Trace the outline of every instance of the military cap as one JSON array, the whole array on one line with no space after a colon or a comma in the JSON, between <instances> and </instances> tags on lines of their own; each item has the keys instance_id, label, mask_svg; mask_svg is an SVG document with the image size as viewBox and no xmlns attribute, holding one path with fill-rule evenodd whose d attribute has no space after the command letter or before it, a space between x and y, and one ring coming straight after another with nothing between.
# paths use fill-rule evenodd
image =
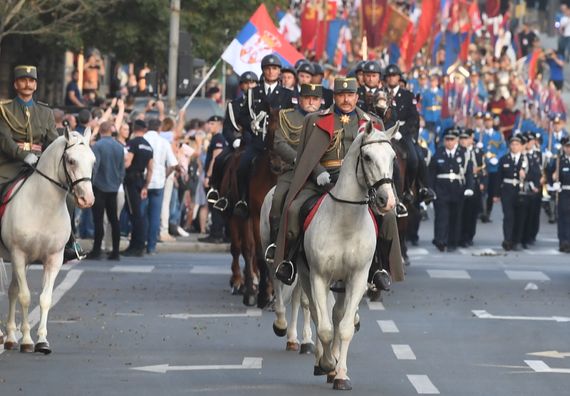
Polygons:
<instances>
[{"instance_id":1,"label":"military cap","mask_svg":"<svg viewBox=\"0 0 570 396\"><path fill-rule=\"evenodd\" d=\"M462 138L468 138L473 136L474 134L474 130L470 128L462 128L459 137Z\"/></svg>"},{"instance_id":2,"label":"military cap","mask_svg":"<svg viewBox=\"0 0 570 396\"><path fill-rule=\"evenodd\" d=\"M381 74L381 68L377 61L367 61L363 66L363 72L366 73L376 73Z\"/></svg>"},{"instance_id":3,"label":"military cap","mask_svg":"<svg viewBox=\"0 0 570 396\"><path fill-rule=\"evenodd\" d=\"M483 118L484 114L482 113L484 112L478 111L474 113L473 116L475 118Z\"/></svg>"},{"instance_id":4,"label":"military cap","mask_svg":"<svg viewBox=\"0 0 570 396\"><path fill-rule=\"evenodd\" d=\"M526 140L524 137L521 133L515 133L510 137L509 142L510 143L514 141L517 141L524 144L525 142L526 144Z\"/></svg>"},{"instance_id":5,"label":"military cap","mask_svg":"<svg viewBox=\"0 0 570 396\"><path fill-rule=\"evenodd\" d=\"M324 75L324 70L322 66L319 63L315 62L313 64L314 71L314 75Z\"/></svg>"},{"instance_id":6,"label":"military cap","mask_svg":"<svg viewBox=\"0 0 570 396\"><path fill-rule=\"evenodd\" d=\"M348 78L356 78L356 73L355 69L353 69L349 71L346 76Z\"/></svg>"},{"instance_id":7,"label":"military cap","mask_svg":"<svg viewBox=\"0 0 570 396\"><path fill-rule=\"evenodd\" d=\"M306 59L302 58L296 61L294 66L296 70L301 64L305 63L307 63L310 62Z\"/></svg>"},{"instance_id":8,"label":"military cap","mask_svg":"<svg viewBox=\"0 0 570 396\"><path fill-rule=\"evenodd\" d=\"M491 119L492 121L493 117L492 114L490 112L486 112L484 115L484 119L487 120Z\"/></svg>"},{"instance_id":9,"label":"military cap","mask_svg":"<svg viewBox=\"0 0 570 396\"><path fill-rule=\"evenodd\" d=\"M337 94L347 92L351 93L355 93L357 92L358 84L356 79L354 78L345 78L339 77L341 78L336 78L334 81L334 93Z\"/></svg>"},{"instance_id":10,"label":"military cap","mask_svg":"<svg viewBox=\"0 0 570 396\"><path fill-rule=\"evenodd\" d=\"M451 128L447 128L444 133L444 138L449 139L454 139L459 137L460 132L457 128L453 127L449 127Z\"/></svg>"},{"instance_id":11,"label":"military cap","mask_svg":"<svg viewBox=\"0 0 570 396\"><path fill-rule=\"evenodd\" d=\"M560 142L562 146L570 146L570 138L568 137L563 137Z\"/></svg>"},{"instance_id":12,"label":"military cap","mask_svg":"<svg viewBox=\"0 0 570 396\"><path fill-rule=\"evenodd\" d=\"M398 66L394 64L391 64L386 67L384 75L385 74L386 76L395 75L401 75L401 71Z\"/></svg>"},{"instance_id":13,"label":"military cap","mask_svg":"<svg viewBox=\"0 0 570 396\"><path fill-rule=\"evenodd\" d=\"M291 66L285 66L281 68L281 73L290 73L297 77L297 73L295 69Z\"/></svg>"},{"instance_id":14,"label":"military cap","mask_svg":"<svg viewBox=\"0 0 570 396\"><path fill-rule=\"evenodd\" d=\"M525 139L526 137L527 142L533 140L537 139L536 138L535 134L530 131L528 131L524 133Z\"/></svg>"},{"instance_id":15,"label":"military cap","mask_svg":"<svg viewBox=\"0 0 570 396\"><path fill-rule=\"evenodd\" d=\"M267 66L276 66L280 68L283 66L279 57L273 54L269 54L269 55L264 56L261 62L261 67L263 68Z\"/></svg>"},{"instance_id":16,"label":"military cap","mask_svg":"<svg viewBox=\"0 0 570 396\"><path fill-rule=\"evenodd\" d=\"M14 78L15 80L21 78L28 77L37 80L37 68L34 66L23 65L19 65L14 68Z\"/></svg>"},{"instance_id":17,"label":"military cap","mask_svg":"<svg viewBox=\"0 0 570 396\"><path fill-rule=\"evenodd\" d=\"M561 119L560 115L557 114L553 116L552 121L554 123L558 123L562 122L562 117Z\"/></svg>"},{"instance_id":18,"label":"military cap","mask_svg":"<svg viewBox=\"0 0 570 396\"><path fill-rule=\"evenodd\" d=\"M212 116L208 118L207 122L222 122L223 120L224 119L220 116L216 115L212 115Z\"/></svg>"},{"instance_id":19,"label":"military cap","mask_svg":"<svg viewBox=\"0 0 570 396\"><path fill-rule=\"evenodd\" d=\"M250 81L254 82L258 82L258 78L256 74L254 72L248 71L241 74L239 82L242 83L248 82Z\"/></svg>"},{"instance_id":20,"label":"military cap","mask_svg":"<svg viewBox=\"0 0 570 396\"><path fill-rule=\"evenodd\" d=\"M363 71L364 63L365 65L366 61L362 60L357 63L355 68L354 71L356 73Z\"/></svg>"},{"instance_id":21,"label":"military cap","mask_svg":"<svg viewBox=\"0 0 570 396\"><path fill-rule=\"evenodd\" d=\"M315 71L313 65L310 63L307 62L300 64L297 69L297 73L301 73L302 72L310 74L312 77L315 73Z\"/></svg>"},{"instance_id":22,"label":"military cap","mask_svg":"<svg viewBox=\"0 0 570 396\"><path fill-rule=\"evenodd\" d=\"M301 87L300 92L300 96L312 96L321 98L322 96L323 91L322 89L322 85L318 84L302 84Z\"/></svg>"}]
</instances>

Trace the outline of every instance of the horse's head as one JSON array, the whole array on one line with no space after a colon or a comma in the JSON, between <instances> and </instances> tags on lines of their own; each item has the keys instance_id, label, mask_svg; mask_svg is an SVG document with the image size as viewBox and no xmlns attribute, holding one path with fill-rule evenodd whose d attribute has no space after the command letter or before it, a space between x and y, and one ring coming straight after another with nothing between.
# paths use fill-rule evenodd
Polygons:
<instances>
[{"instance_id":1,"label":"horse's head","mask_svg":"<svg viewBox=\"0 0 570 396\"><path fill-rule=\"evenodd\" d=\"M83 136L76 131L70 132L66 130L64 134L66 142L62 160L67 184L76 201L76 205L80 208L88 208L92 206L94 202L94 195L91 180L94 165L96 159L94 154L90 147L91 129L87 128Z\"/></svg>"},{"instance_id":2,"label":"horse's head","mask_svg":"<svg viewBox=\"0 0 570 396\"><path fill-rule=\"evenodd\" d=\"M395 207L396 201L393 188L393 162L395 157L395 153L391 144L390 140L397 131L399 124L387 131L381 131L375 128L374 124L369 121L360 128L363 128L360 141L360 157L357 172L359 182L365 185L371 200L370 204L373 211L377 214L385 213L391 210Z\"/></svg>"}]
</instances>

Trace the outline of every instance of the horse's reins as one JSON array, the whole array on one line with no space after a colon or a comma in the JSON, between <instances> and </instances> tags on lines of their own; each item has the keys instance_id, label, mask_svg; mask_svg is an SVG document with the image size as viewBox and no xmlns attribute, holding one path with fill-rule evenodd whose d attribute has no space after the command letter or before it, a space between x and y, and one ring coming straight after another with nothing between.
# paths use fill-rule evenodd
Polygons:
<instances>
[{"instance_id":1,"label":"horse's reins","mask_svg":"<svg viewBox=\"0 0 570 396\"><path fill-rule=\"evenodd\" d=\"M381 139L376 140L372 140L361 144L360 147L360 154L357 159L356 168L357 172L359 164L360 164L364 177L367 188L367 196L365 200L355 201L342 199L335 196L329 191L327 193L334 201L342 203L360 205L369 205L373 203L376 199L377 194L377 190L380 186L384 184L393 183L393 179L391 178L384 177L373 183L371 183L365 168L364 165L364 161L361 161L362 152L362 148L367 145L379 143L389 144L391 147L391 143L389 140Z\"/></svg>"}]
</instances>

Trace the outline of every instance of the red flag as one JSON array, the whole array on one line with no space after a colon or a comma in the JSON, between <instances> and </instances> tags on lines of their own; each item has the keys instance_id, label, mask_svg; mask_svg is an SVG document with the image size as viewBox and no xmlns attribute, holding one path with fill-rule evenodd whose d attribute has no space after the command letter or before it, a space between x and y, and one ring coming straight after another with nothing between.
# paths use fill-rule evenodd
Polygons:
<instances>
[{"instance_id":1,"label":"red flag","mask_svg":"<svg viewBox=\"0 0 570 396\"><path fill-rule=\"evenodd\" d=\"M499 0L487 0L486 3L486 8L485 8L487 16L490 18L495 17L500 14L500 5L501 1Z\"/></svg>"},{"instance_id":2,"label":"red flag","mask_svg":"<svg viewBox=\"0 0 570 396\"><path fill-rule=\"evenodd\" d=\"M325 49L327 40L329 21L336 19L337 7L336 0L318 0L316 1L307 1L301 15L301 28L302 30L301 45L304 50L314 51L315 57L318 61L321 58Z\"/></svg>"},{"instance_id":3,"label":"red flag","mask_svg":"<svg viewBox=\"0 0 570 396\"><path fill-rule=\"evenodd\" d=\"M440 7L440 1L436 0L423 0L422 5L422 10L418 24L414 42L412 46L413 48L413 53L418 53L435 31L434 27L436 19L436 17Z\"/></svg>"},{"instance_id":4,"label":"red flag","mask_svg":"<svg viewBox=\"0 0 570 396\"><path fill-rule=\"evenodd\" d=\"M301 13L301 28L302 32L301 41L301 47L304 49L310 48L310 44L314 39L317 34L319 18L318 20L318 8L316 4L310 1L307 1Z\"/></svg>"},{"instance_id":5,"label":"red flag","mask_svg":"<svg viewBox=\"0 0 570 396\"><path fill-rule=\"evenodd\" d=\"M366 33L369 47L374 48L379 47L382 43L383 30L380 27L384 25L385 17L387 6L387 0L362 0L361 10L362 14L362 20L363 24L362 28Z\"/></svg>"},{"instance_id":6,"label":"red flag","mask_svg":"<svg viewBox=\"0 0 570 396\"><path fill-rule=\"evenodd\" d=\"M412 64L414 54L418 52L416 49L416 45L414 45L414 24L410 21L400 41L400 50L402 61L405 71L409 70ZM415 39L419 38L418 34Z\"/></svg>"}]
</instances>

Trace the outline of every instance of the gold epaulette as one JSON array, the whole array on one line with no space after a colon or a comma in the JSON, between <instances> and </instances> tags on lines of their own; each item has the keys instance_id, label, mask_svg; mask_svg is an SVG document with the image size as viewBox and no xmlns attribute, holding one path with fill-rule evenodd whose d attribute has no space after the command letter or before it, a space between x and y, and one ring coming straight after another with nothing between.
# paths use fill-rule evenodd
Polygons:
<instances>
[{"instance_id":1,"label":"gold epaulette","mask_svg":"<svg viewBox=\"0 0 570 396\"><path fill-rule=\"evenodd\" d=\"M279 112L279 121L280 129L282 130L284 137L289 144L293 145L297 145L300 141L300 137L299 135L303 127L302 123L300 126L292 125L291 121L287 118L286 114L296 109L284 109ZM292 133L298 136L291 136Z\"/></svg>"},{"instance_id":2,"label":"gold epaulette","mask_svg":"<svg viewBox=\"0 0 570 396\"><path fill-rule=\"evenodd\" d=\"M12 102L12 99L1 99L0 101L0 105L3 105L8 104Z\"/></svg>"}]
</instances>

